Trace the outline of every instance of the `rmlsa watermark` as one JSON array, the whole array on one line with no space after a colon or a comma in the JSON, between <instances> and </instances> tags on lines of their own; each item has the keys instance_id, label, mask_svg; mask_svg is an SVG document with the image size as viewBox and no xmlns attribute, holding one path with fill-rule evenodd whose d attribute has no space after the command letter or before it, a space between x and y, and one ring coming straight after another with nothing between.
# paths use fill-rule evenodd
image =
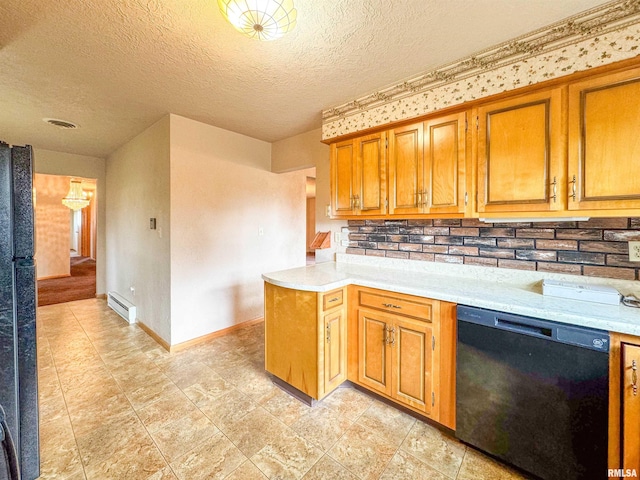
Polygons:
<instances>
[{"instance_id":1,"label":"rmlsa watermark","mask_svg":"<svg viewBox=\"0 0 640 480\"><path fill-rule=\"evenodd\" d=\"M608 469L608 478L637 478L638 476L636 469Z\"/></svg>"}]
</instances>

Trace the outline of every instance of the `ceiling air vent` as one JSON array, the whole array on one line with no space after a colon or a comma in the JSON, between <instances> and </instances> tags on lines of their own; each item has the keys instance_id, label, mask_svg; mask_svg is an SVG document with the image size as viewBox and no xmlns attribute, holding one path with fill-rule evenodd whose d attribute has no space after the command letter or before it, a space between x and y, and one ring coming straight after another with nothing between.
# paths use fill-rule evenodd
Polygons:
<instances>
[{"instance_id":1,"label":"ceiling air vent","mask_svg":"<svg viewBox=\"0 0 640 480\"><path fill-rule=\"evenodd\" d=\"M66 121L58 119L48 118L44 118L43 120L47 123L54 126L65 129L75 129L79 127L76 124Z\"/></svg>"}]
</instances>

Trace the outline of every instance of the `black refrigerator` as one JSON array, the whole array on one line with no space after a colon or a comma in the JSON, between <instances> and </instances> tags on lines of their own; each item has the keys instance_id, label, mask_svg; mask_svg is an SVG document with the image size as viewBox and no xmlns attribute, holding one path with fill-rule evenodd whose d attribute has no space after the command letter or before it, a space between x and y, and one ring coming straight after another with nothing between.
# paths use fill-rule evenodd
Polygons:
<instances>
[{"instance_id":1,"label":"black refrigerator","mask_svg":"<svg viewBox=\"0 0 640 480\"><path fill-rule=\"evenodd\" d=\"M39 452L36 353L36 309L37 305L34 227L33 172L32 150L30 146L12 146L0 141L0 446L0 480L20 478L24 480L33 480L39 476Z\"/></svg>"}]
</instances>

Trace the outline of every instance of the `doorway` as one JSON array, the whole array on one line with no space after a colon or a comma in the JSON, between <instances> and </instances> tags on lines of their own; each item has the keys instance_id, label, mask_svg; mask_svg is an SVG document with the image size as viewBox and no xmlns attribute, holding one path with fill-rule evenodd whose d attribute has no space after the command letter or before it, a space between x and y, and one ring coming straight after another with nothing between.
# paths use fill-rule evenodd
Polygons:
<instances>
[{"instance_id":1,"label":"doorway","mask_svg":"<svg viewBox=\"0 0 640 480\"><path fill-rule=\"evenodd\" d=\"M315 250L311 249L311 245L316 235L316 181L315 177L306 176L306 264L311 265L315 264Z\"/></svg>"},{"instance_id":2,"label":"doorway","mask_svg":"<svg viewBox=\"0 0 640 480\"><path fill-rule=\"evenodd\" d=\"M36 174L34 180L36 194L35 211L36 235L36 261L38 276L38 302L40 306L96 297L96 286L97 192L97 179L41 174ZM82 191L89 204L85 207L74 211L62 204L62 199L67 196L72 178L81 181Z\"/></svg>"}]
</instances>

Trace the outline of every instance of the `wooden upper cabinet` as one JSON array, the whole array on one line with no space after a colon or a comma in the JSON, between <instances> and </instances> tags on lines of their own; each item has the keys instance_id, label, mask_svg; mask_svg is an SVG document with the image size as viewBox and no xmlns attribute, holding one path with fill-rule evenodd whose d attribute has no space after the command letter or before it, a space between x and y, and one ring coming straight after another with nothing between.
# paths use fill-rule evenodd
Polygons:
<instances>
[{"instance_id":1,"label":"wooden upper cabinet","mask_svg":"<svg viewBox=\"0 0 640 480\"><path fill-rule=\"evenodd\" d=\"M424 159L426 183L422 200L425 211L429 213L465 213L465 195L466 191L465 178L466 156L466 113L463 112L430 120L424 123Z\"/></svg>"},{"instance_id":2,"label":"wooden upper cabinet","mask_svg":"<svg viewBox=\"0 0 640 480\"><path fill-rule=\"evenodd\" d=\"M568 206L569 210L590 209L608 209L613 210L633 208L640 208L640 178L637 173L640 166L640 68L579 82L569 86L569 131Z\"/></svg>"},{"instance_id":3,"label":"wooden upper cabinet","mask_svg":"<svg viewBox=\"0 0 640 480\"><path fill-rule=\"evenodd\" d=\"M331 212L333 217L343 217L361 215L384 215L386 211L386 132L379 133L341 142L331 144Z\"/></svg>"},{"instance_id":4,"label":"wooden upper cabinet","mask_svg":"<svg viewBox=\"0 0 640 480\"><path fill-rule=\"evenodd\" d=\"M413 214L423 213L423 206L422 195L425 188L423 145L423 124L419 123L395 129L389 132L389 213L394 215Z\"/></svg>"},{"instance_id":5,"label":"wooden upper cabinet","mask_svg":"<svg viewBox=\"0 0 640 480\"><path fill-rule=\"evenodd\" d=\"M564 186L566 157L563 148L562 99L563 89L557 88L485 105L478 108L477 177L478 200L477 205L478 212L543 212L563 209L565 204L562 193Z\"/></svg>"},{"instance_id":6,"label":"wooden upper cabinet","mask_svg":"<svg viewBox=\"0 0 640 480\"><path fill-rule=\"evenodd\" d=\"M386 213L386 131L354 139L356 158L355 190L356 194L355 205L359 215L381 215Z\"/></svg>"},{"instance_id":7,"label":"wooden upper cabinet","mask_svg":"<svg viewBox=\"0 0 640 480\"><path fill-rule=\"evenodd\" d=\"M354 164L355 152L353 140L331 144L330 153L331 162L330 166L331 176L330 182L331 196L331 211L333 217L353 215L355 211L354 202L354 183L355 179Z\"/></svg>"}]
</instances>

